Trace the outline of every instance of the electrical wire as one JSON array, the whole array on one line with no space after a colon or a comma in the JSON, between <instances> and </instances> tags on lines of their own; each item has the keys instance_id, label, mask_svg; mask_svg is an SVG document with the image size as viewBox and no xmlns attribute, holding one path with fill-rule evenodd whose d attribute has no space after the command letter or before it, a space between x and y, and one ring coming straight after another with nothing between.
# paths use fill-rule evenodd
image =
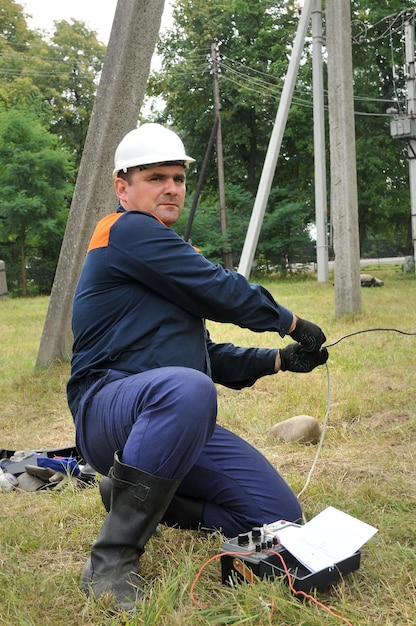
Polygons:
<instances>
[{"instance_id":1,"label":"electrical wire","mask_svg":"<svg viewBox=\"0 0 416 626\"><path fill-rule=\"evenodd\" d=\"M403 28L403 24L406 19L414 18L416 9L405 9L397 14L391 14L382 18L373 25L369 25L360 20L354 20L352 25L360 25L362 29L357 35L353 36L353 42L360 45L364 42L367 43L374 43L378 41L383 41L387 36ZM382 32L370 40L368 38L368 33L382 24L384 22L388 22L388 24Z\"/></svg>"},{"instance_id":2,"label":"electrical wire","mask_svg":"<svg viewBox=\"0 0 416 626\"><path fill-rule=\"evenodd\" d=\"M329 371L328 363L326 363L327 383L327 401L325 415L323 421L321 430L321 434L313 462L308 474L304 485L300 492L296 496L300 498L307 488L309 484L316 466L317 462L319 458L324 439L330 410L331 402L330 372Z\"/></svg>"},{"instance_id":3,"label":"electrical wire","mask_svg":"<svg viewBox=\"0 0 416 626\"><path fill-rule=\"evenodd\" d=\"M351 332L340 337L340 338L333 342L325 345L326 348L335 346L336 345L345 339L359 334L370 332L394 332L405 335L410 336L415 336L416 332L408 332L394 328L370 328Z\"/></svg>"},{"instance_id":4,"label":"electrical wire","mask_svg":"<svg viewBox=\"0 0 416 626\"><path fill-rule=\"evenodd\" d=\"M258 93L260 87L264 92L268 92L274 97L280 97L282 89L279 85L280 81L276 78L261 71L229 58L225 56L221 56L221 68L225 70L221 77L249 90ZM390 99L361 96L354 95L354 101L387 104L397 104L396 98ZM303 100L303 104L312 108L312 94L310 90L298 88L296 93L308 100ZM227 72L239 78L242 83L238 83L227 77ZM232 64L240 66L240 70L235 69ZM324 93L327 98L329 93L326 89ZM222 62L225 58L226 63ZM297 99L295 94L294 99Z\"/></svg>"},{"instance_id":5,"label":"electrical wire","mask_svg":"<svg viewBox=\"0 0 416 626\"><path fill-rule=\"evenodd\" d=\"M233 59L221 53L221 67L224 71L220 76L225 80L248 92L258 93L262 91L264 96L278 99L281 95L281 89L278 85L282 81L256 68L251 67L238 60ZM207 55L202 48L184 59L187 67L179 67L169 66L169 71L173 77L176 73L175 69L182 78L184 73L190 76L203 74L207 71L206 64ZM65 59L30 54L30 50L25 44L24 48L26 53L16 53L15 49L19 44L13 44L13 52L0 52L0 58L5 61L9 59L13 61L19 59L44 61L50 64L65 66ZM312 93L299 87L293 98L293 102L301 107L312 108ZM32 77L66 75L67 71L63 69L57 69L53 67L48 71L39 69L25 70L25 74ZM391 100L361 96L354 96L354 101L384 103L397 107L397 97ZM20 75L22 69L4 66L0 68L0 75L9 76ZM385 113L371 113L355 111L355 115L375 117L391 117ZM12 46L11 42L5 41L6 45ZM200 63L204 59L204 64ZM237 65L241 69L236 69Z\"/></svg>"},{"instance_id":6,"label":"electrical wire","mask_svg":"<svg viewBox=\"0 0 416 626\"><path fill-rule=\"evenodd\" d=\"M338 614L318 600L316 597L301 590L297 590L293 585L292 578L282 555L276 550L269 549L265 552L276 556L280 559L285 575L287 579L289 588L294 595L304 597L337 619L343 622L349 626L352 626L351 622L344 617ZM207 609L208 607L200 603L195 596L195 588L205 568L212 562L225 556L237 557L236 556L246 557L256 553L248 551L240 552L229 551L218 553L206 560L200 568L193 581L190 588L189 594L192 601L199 609ZM274 612L274 599L267 603L259 596L262 605L270 609L270 617L272 617ZM254 577L256 582L258 578Z\"/></svg>"},{"instance_id":7,"label":"electrical wire","mask_svg":"<svg viewBox=\"0 0 416 626\"><path fill-rule=\"evenodd\" d=\"M291 575L281 553L275 550L266 550L266 552L276 555L280 560L287 579L289 588L294 595L301 596L311 601L337 619L350 626L352 626L351 622L346 618L336 613L331 609L319 601L313 596L301 590L296 590L293 584ZM315 456L304 486L298 495L298 499L304 493L308 486L320 454L327 425L330 410L331 400L330 377L328 363L326 363L327 381L327 404L320 438ZM244 553L235 552L223 552L213 556L203 563L193 581L190 588L190 596L193 603L200 609L206 609L207 607L201 604L195 597L195 588L203 572L208 564L226 555L230 555L234 557L238 555L247 556L251 553L243 552ZM409 332L394 328L368 328L345 334L334 341L325 345L326 348L333 347L337 345L342 341L353 336L369 332L394 332L408 336L415 336L416 332ZM260 596L260 600L266 606L270 606L270 617L272 617L274 610L274 599L269 605L263 601Z\"/></svg>"},{"instance_id":8,"label":"electrical wire","mask_svg":"<svg viewBox=\"0 0 416 626\"><path fill-rule=\"evenodd\" d=\"M326 409L322 425L320 438L315 456L303 487L297 495L298 499L305 492L309 484L317 463L322 447L326 429L331 405L331 397L330 374L328 364L326 361L327 385L327 400ZM370 332L394 332L408 336L416 336L416 332L409 332L394 328L368 328L348 333L342 336L336 340L324 346L326 348L334 347L342 341L353 336Z\"/></svg>"}]
</instances>

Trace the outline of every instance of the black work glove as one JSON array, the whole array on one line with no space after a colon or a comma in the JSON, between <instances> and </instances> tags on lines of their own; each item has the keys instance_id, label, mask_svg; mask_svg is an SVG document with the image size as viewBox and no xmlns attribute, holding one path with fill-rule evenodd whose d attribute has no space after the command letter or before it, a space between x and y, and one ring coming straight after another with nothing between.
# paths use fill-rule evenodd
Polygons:
<instances>
[{"instance_id":1,"label":"black work glove","mask_svg":"<svg viewBox=\"0 0 416 626\"><path fill-rule=\"evenodd\" d=\"M293 332L289 333L290 337L301 344L305 351L310 352L319 351L322 345L326 340L326 337L321 328L313 323L303 319L297 318L296 326Z\"/></svg>"},{"instance_id":2,"label":"black work glove","mask_svg":"<svg viewBox=\"0 0 416 626\"><path fill-rule=\"evenodd\" d=\"M323 348L314 352L308 352L298 342L293 344L289 344L286 348L279 349L280 361L280 369L283 371L288 371L300 373L307 373L311 371L316 367L324 364L327 360L329 355L327 349Z\"/></svg>"}]
</instances>

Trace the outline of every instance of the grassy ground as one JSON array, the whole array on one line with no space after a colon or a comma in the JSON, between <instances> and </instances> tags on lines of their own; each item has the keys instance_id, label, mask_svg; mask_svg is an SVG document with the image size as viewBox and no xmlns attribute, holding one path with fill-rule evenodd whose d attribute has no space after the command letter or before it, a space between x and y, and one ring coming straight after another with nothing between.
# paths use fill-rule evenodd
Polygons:
<instances>
[{"instance_id":1,"label":"grassy ground","mask_svg":"<svg viewBox=\"0 0 416 626\"><path fill-rule=\"evenodd\" d=\"M379 533L363 547L360 569L329 590L317 592L317 599L355 626L404 626L416 623L416 564L415 515L416 511L415 452L416 414L414 397L415 379L415 337L392 332L371 332L347 338L330 348L329 373L330 407L328 424L321 453L309 484L301 498L307 519L331 504L379 528ZM121 615L109 616L104 603L88 603L78 586L80 572L105 515L96 487L77 491L68 484L63 490L33 493L15 491L0 494L0 624L23 626L118 625L249 625L321 626L342 623L315 604L295 599L280 581L232 588L222 586L218 558L209 563L196 583L193 602L189 590L201 566L220 551L223 537L162 528L162 535L151 540L143 560L143 580L148 592L141 613L132 619ZM41 371L33 370L47 306L46 298L0 300L0 374L0 448L22 449L73 444L74 432L64 393L69 364L61 363ZM306 376L284 373L260 381L252 388L238 392L219 388L219 421L259 447L299 493L303 488L316 453L316 446L279 443L268 436L268 429L277 422L303 412L324 420L328 396L328 378L324 367ZM403 278L397 268L366 268L386 283L383 288L362 289L362 313L335 320L333 286L319 284L313 279L267 284L275 297L298 314L315 321L325 329L329 344L354 331L370 328L394 328L415 333L416 282L414 276ZM279 338L271 334L257 335L229 326L210 324L211 333L216 341L229 340L242 345L283 345Z\"/></svg>"}]
</instances>

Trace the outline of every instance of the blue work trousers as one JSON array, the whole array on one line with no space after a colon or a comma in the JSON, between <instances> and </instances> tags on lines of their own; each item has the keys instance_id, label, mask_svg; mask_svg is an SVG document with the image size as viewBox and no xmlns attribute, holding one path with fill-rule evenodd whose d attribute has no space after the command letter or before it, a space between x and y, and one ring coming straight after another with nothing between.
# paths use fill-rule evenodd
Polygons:
<instances>
[{"instance_id":1,"label":"blue work trousers","mask_svg":"<svg viewBox=\"0 0 416 626\"><path fill-rule=\"evenodd\" d=\"M203 526L221 529L226 536L231 537L248 530L253 526L282 519L293 521L301 518L301 509L295 494L268 460L256 449L240 437L216 424L217 408L217 395L215 386L210 378L197 370L181 367L164 367L129 376L111 370L84 394L75 418L77 446L88 463L101 474L106 475L111 467L115 450L122 450L122 462L156 476L182 480L176 493L204 500Z\"/></svg>"}]
</instances>

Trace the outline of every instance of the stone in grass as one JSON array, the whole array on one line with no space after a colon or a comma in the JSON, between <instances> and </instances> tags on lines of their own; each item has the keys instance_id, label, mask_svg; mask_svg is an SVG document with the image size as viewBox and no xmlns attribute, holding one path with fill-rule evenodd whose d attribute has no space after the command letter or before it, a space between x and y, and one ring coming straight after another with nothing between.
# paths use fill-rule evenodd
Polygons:
<instances>
[{"instance_id":1,"label":"stone in grass","mask_svg":"<svg viewBox=\"0 0 416 626\"><path fill-rule=\"evenodd\" d=\"M362 274L364 273L360 274L360 278L361 286L364 287L374 287L372 286L380 287L384 285L384 282L372 275L368 274Z\"/></svg>"},{"instance_id":2,"label":"stone in grass","mask_svg":"<svg viewBox=\"0 0 416 626\"><path fill-rule=\"evenodd\" d=\"M269 431L269 434L281 441L315 444L319 441L321 434L321 426L317 419L308 415L298 415L275 424Z\"/></svg>"}]
</instances>

